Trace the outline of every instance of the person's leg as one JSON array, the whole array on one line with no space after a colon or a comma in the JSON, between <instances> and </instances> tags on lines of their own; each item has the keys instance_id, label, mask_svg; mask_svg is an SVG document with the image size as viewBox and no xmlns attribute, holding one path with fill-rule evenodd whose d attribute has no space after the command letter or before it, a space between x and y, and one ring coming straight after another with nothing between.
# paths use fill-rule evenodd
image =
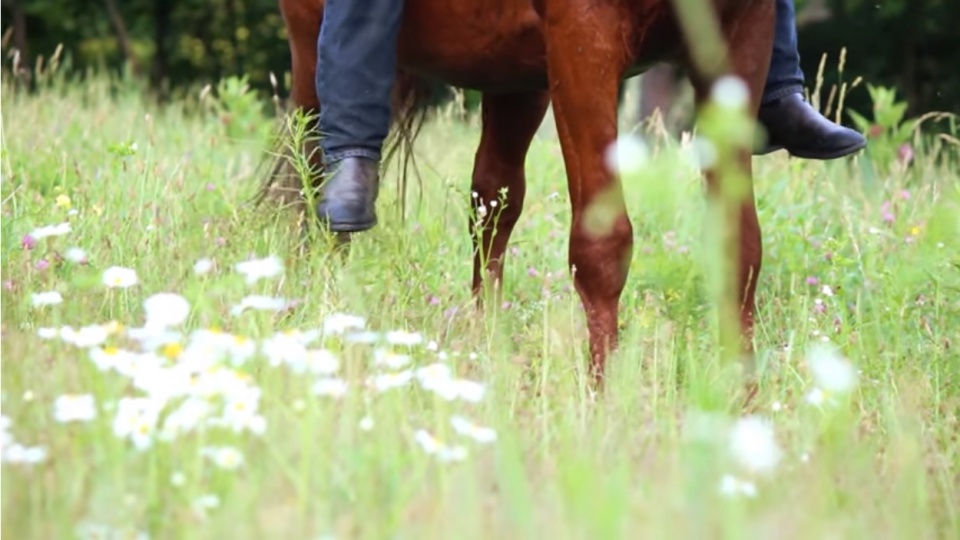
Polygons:
<instances>
[{"instance_id":1,"label":"person's leg","mask_svg":"<svg viewBox=\"0 0 960 540\"><path fill-rule=\"evenodd\" d=\"M318 59L316 86L320 104L319 130L326 169L332 174L325 184L318 206L318 218L336 232L353 232L367 230L376 225L375 204L379 186L379 166L383 142L388 133L390 117L390 96L396 73L396 44L402 18L403 0L327 0L318 41Z\"/></svg>"},{"instance_id":2,"label":"person's leg","mask_svg":"<svg viewBox=\"0 0 960 540\"><path fill-rule=\"evenodd\" d=\"M777 9L774 42L769 72L758 119L767 131L768 146L757 153L762 154L785 148L792 156L810 159L833 159L845 156L862 149L866 144L864 137L856 131L831 122L804 100L803 93L804 76L800 66L793 0L776 0Z\"/></svg>"},{"instance_id":3,"label":"person's leg","mask_svg":"<svg viewBox=\"0 0 960 540\"><path fill-rule=\"evenodd\" d=\"M800 60L795 22L794 4L793 0L776 0L776 16L774 40L770 65L761 105L768 104L778 99L802 92L804 83L804 75L800 67Z\"/></svg>"}]
</instances>

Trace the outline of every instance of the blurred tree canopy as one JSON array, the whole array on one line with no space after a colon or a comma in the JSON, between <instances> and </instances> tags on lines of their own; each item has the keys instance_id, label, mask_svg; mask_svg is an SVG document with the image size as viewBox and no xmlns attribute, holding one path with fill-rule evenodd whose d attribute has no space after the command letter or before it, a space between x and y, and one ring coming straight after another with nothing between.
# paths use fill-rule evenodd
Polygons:
<instances>
[{"instance_id":1,"label":"blurred tree canopy","mask_svg":"<svg viewBox=\"0 0 960 540\"><path fill-rule=\"evenodd\" d=\"M280 95L285 98L290 60L281 17L276 0L2 0L5 69L10 69L10 50L20 51L20 66L32 67L38 56L49 57L62 43L65 68L80 74L93 67L118 71L127 69L163 98L171 98L231 75L246 74L252 87L269 92L271 71L280 82ZM801 55L808 86L814 86L822 54L830 55L823 76L825 88L860 76L869 83L897 88L899 98L908 101L910 116L932 110L960 112L960 35L954 27L960 22L960 0L797 0ZM870 100L863 84L845 98L846 106L870 114ZM840 51L847 48L842 78L837 73Z\"/></svg>"}]
</instances>

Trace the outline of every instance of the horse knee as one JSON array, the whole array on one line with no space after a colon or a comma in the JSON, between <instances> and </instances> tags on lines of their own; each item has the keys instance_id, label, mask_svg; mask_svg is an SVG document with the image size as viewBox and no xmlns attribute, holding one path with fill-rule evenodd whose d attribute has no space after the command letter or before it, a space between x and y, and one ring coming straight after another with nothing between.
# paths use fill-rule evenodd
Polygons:
<instances>
[{"instance_id":1,"label":"horse knee","mask_svg":"<svg viewBox=\"0 0 960 540\"><path fill-rule=\"evenodd\" d=\"M573 268L575 285L580 293L588 303L616 304L625 285L632 256L633 240L632 224L624 212L615 219L609 228L599 234L585 226L582 219L573 226L570 244L570 262Z\"/></svg>"},{"instance_id":2,"label":"horse knee","mask_svg":"<svg viewBox=\"0 0 960 540\"><path fill-rule=\"evenodd\" d=\"M487 160L479 159L474 173L471 194L472 204L478 218L484 223L496 223L498 228L512 228L519 219L522 212L525 195L525 184L524 173L522 164L518 166L510 164L498 163L494 160Z\"/></svg>"}]
</instances>

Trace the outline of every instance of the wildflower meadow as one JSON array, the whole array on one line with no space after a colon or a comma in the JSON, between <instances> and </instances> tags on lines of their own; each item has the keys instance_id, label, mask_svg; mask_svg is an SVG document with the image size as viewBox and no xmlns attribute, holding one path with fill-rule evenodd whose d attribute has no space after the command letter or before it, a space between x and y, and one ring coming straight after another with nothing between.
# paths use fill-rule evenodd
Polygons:
<instances>
[{"instance_id":1,"label":"wildflower meadow","mask_svg":"<svg viewBox=\"0 0 960 540\"><path fill-rule=\"evenodd\" d=\"M93 74L81 83L50 77L30 93L4 81L2 101L2 534L10 539L681 538L884 538L960 538L960 142L956 115L904 119L896 95L872 86L875 111L859 111L871 147L853 158L827 162L795 160L780 152L753 159L764 245L755 346L760 391L746 410L737 398L741 372L718 361L715 309L706 293L702 139L686 134L676 140L658 135L655 127L622 130L620 165L636 240L622 303L622 343L609 362L606 389L598 395L586 385L586 330L566 259L570 214L561 152L549 116L529 151L524 212L511 239L501 297L478 312L471 297L470 178L480 120L443 109L432 116L416 148L419 177L408 186L406 216L398 211L395 170L385 177L379 204L380 224L339 253L317 238L305 243L292 213L252 204L274 120L252 105L254 97L233 79L158 107L132 81Z\"/></svg>"}]
</instances>

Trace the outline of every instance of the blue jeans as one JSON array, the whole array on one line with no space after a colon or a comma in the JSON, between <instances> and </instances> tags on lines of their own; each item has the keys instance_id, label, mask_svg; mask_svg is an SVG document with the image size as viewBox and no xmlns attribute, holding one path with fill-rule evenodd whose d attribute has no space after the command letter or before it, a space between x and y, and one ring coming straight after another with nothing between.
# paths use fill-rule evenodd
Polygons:
<instances>
[{"instance_id":1,"label":"blue jeans","mask_svg":"<svg viewBox=\"0 0 960 540\"><path fill-rule=\"evenodd\" d=\"M804 76L800 66L795 19L794 0L776 0L776 12L775 33L771 61L763 96L761 102L765 104L795 93L803 92Z\"/></svg>"},{"instance_id":2,"label":"blue jeans","mask_svg":"<svg viewBox=\"0 0 960 540\"><path fill-rule=\"evenodd\" d=\"M388 134L390 118L390 95L396 72L396 44L403 13L403 0L327 0L318 41L318 64L316 74L316 87L321 104L319 123L322 147L326 163L330 164L346 157L359 156L379 161L383 142ZM776 27L771 62L762 102L767 103L802 90L804 77L800 68L793 0L776 0Z\"/></svg>"},{"instance_id":3,"label":"blue jeans","mask_svg":"<svg viewBox=\"0 0 960 540\"><path fill-rule=\"evenodd\" d=\"M396 44L403 14L403 0L326 0L318 42L318 64L316 72L316 89L321 103L319 119L320 141L326 163L330 164L347 157L360 156L379 161L383 142L388 133L390 118L390 96L396 73Z\"/></svg>"}]
</instances>

